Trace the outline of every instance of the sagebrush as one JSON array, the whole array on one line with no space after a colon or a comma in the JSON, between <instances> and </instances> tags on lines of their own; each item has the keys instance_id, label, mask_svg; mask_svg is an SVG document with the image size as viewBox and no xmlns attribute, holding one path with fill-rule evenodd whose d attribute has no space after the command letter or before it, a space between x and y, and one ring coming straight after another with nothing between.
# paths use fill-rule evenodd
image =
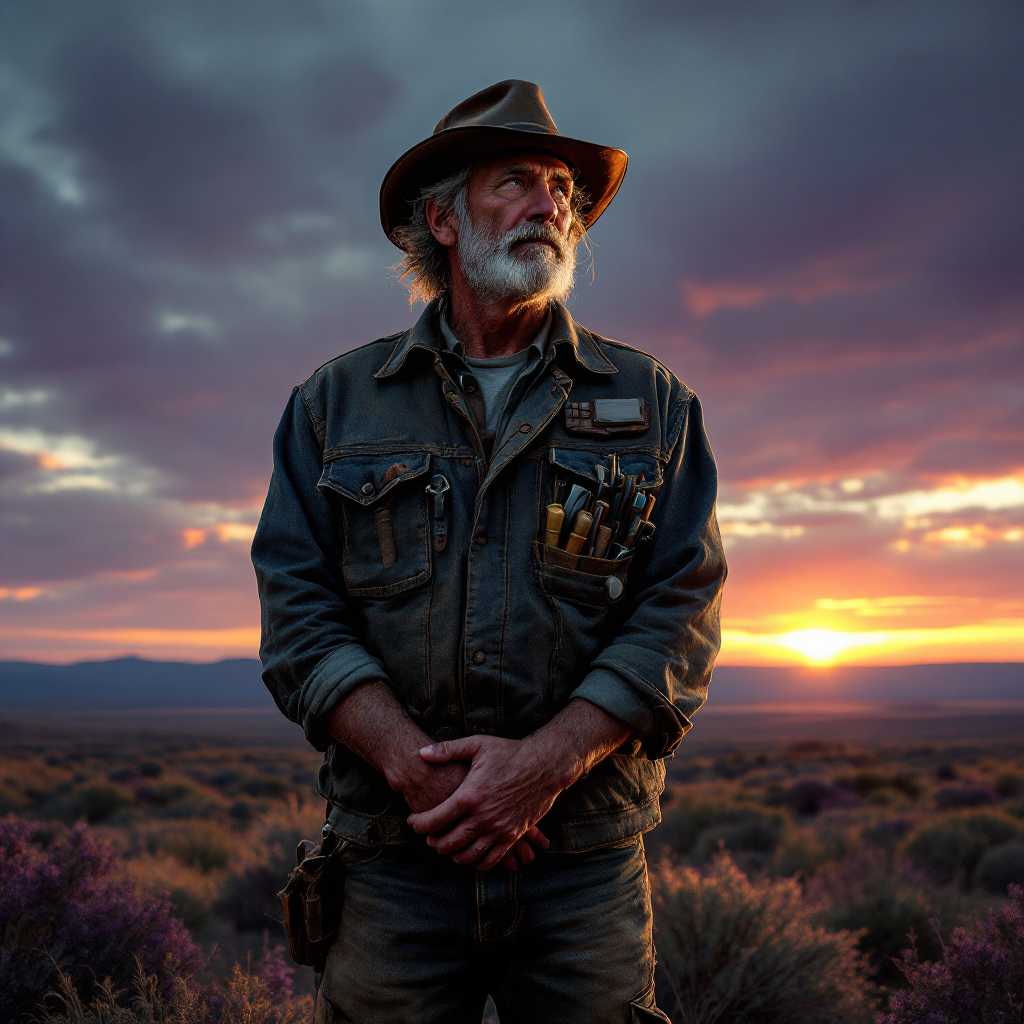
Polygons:
<instances>
[{"instance_id":1,"label":"sagebrush","mask_svg":"<svg viewBox=\"0 0 1024 1024\"><path fill-rule=\"evenodd\" d=\"M651 874L659 961L656 978L658 1004L676 1024L837 1024L866 1024L873 1020L872 989L865 960L856 947L856 936L846 931L833 932L809 921L798 883L790 879L751 882L727 856L720 856L704 876L694 868L663 863Z\"/></svg>"}]
</instances>

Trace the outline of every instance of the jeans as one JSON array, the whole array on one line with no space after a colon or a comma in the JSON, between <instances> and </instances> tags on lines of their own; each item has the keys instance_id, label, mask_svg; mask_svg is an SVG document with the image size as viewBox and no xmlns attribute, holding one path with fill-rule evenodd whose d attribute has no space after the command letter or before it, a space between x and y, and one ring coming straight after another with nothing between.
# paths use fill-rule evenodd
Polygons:
<instances>
[{"instance_id":1,"label":"jeans","mask_svg":"<svg viewBox=\"0 0 1024 1024\"><path fill-rule=\"evenodd\" d=\"M378 859L348 867L343 912L337 941L329 954L317 1001L316 1024L480 1024L488 994L493 997L502 1024L531 1024L545 1020L565 1024L622 1024L669 1020L654 1007L654 956L650 892L642 840L638 837L625 845L583 853L547 853L513 873L500 867L484 874L450 862L419 842L385 849Z\"/></svg>"}]
</instances>

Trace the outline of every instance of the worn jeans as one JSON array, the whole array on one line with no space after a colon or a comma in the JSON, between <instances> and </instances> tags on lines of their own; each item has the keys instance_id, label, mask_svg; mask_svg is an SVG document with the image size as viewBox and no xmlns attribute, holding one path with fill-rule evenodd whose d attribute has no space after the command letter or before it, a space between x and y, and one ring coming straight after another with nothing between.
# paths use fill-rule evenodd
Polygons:
<instances>
[{"instance_id":1,"label":"worn jeans","mask_svg":"<svg viewBox=\"0 0 1024 1024\"><path fill-rule=\"evenodd\" d=\"M329 954L317 1001L316 1024L480 1024L488 994L493 997L501 1023L614 1024L668 1020L653 1004L654 955L649 884L642 840L637 838L625 845L584 853L548 853L513 873L499 867L485 874L450 862L421 843L386 848L379 858L348 868L339 937Z\"/></svg>"}]
</instances>

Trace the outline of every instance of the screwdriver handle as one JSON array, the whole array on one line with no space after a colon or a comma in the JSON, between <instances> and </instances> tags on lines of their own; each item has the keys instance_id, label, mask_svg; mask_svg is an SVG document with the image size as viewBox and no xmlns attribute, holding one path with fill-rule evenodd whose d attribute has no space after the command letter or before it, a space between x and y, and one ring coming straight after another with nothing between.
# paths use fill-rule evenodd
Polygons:
<instances>
[{"instance_id":1,"label":"screwdriver handle","mask_svg":"<svg viewBox=\"0 0 1024 1024\"><path fill-rule=\"evenodd\" d=\"M565 549L568 554L578 554L586 541L593 517L585 511L581 511L576 516Z\"/></svg>"},{"instance_id":2,"label":"screwdriver handle","mask_svg":"<svg viewBox=\"0 0 1024 1024\"><path fill-rule=\"evenodd\" d=\"M594 548L594 557L599 558L604 558L608 546L611 540L612 534L612 528L603 525L598 528Z\"/></svg>"},{"instance_id":3,"label":"screwdriver handle","mask_svg":"<svg viewBox=\"0 0 1024 1024\"><path fill-rule=\"evenodd\" d=\"M559 504L548 504L546 511L545 536L545 544L552 546L557 547L560 534L564 519L565 513L563 507Z\"/></svg>"}]
</instances>

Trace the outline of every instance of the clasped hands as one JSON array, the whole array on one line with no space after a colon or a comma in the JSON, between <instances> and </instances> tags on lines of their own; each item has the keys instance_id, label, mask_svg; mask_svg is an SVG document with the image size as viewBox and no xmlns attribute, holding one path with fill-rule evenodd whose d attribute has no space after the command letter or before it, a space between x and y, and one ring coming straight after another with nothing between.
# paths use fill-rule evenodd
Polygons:
<instances>
[{"instance_id":1,"label":"clasped hands","mask_svg":"<svg viewBox=\"0 0 1024 1024\"><path fill-rule=\"evenodd\" d=\"M570 779L543 754L545 745L532 736L522 741L492 736L475 736L423 746L417 753L421 766L411 772L418 780L409 780L401 787L414 813L407 819L416 831L427 835L427 844L443 855L450 856L455 863L475 866L482 872L501 864L511 871L534 860L536 852L548 849L549 840L536 826Z\"/></svg>"},{"instance_id":2,"label":"clasped hands","mask_svg":"<svg viewBox=\"0 0 1024 1024\"><path fill-rule=\"evenodd\" d=\"M550 809L559 793L634 735L631 728L587 700L574 699L548 723L522 740L483 735L435 743L413 722L383 679L360 685L331 710L328 733L378 769L393 789L403 794L413 813L407 819L417 832L428 835L427 844L459 864L474 865L483 872L501 864L512 870L535 859L536 851L548 849L549 841L535 825Z\"/></svg>"}]
</instances>

